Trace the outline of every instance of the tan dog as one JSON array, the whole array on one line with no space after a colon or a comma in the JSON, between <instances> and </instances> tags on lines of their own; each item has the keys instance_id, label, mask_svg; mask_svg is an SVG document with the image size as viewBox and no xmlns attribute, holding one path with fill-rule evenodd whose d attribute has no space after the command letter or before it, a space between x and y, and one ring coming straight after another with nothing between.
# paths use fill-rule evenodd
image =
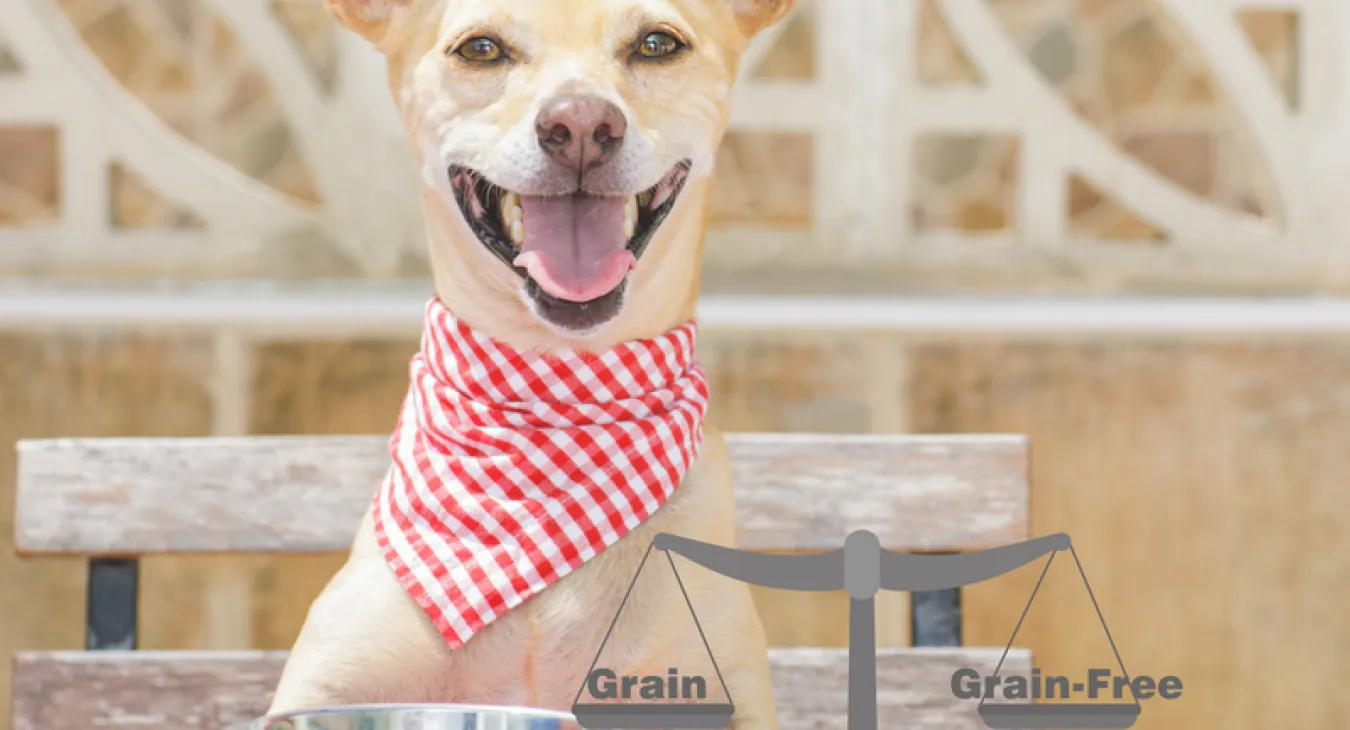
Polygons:
<instances>
[{"instance_id":1,"label":"tan dog","mask_svg":"<svg viewBox=\"0 0 1350 730\"><path fill-rule=\"evenodd\" d=\"M457 317L488 335L517 349L607 348L622 341L655 336L689 320L694 314L714 155L724 131L739 58L753 34L787 14L793 0L326 0L338 21L369 39L387 58L393 95L419 163L437 295ZM717 429L707 424L699 458L665 506L629 536L550 588L499 618L459 650L452 651L386 565L367 514L347 563L313 605L275 696L272 713L322 706L391 702L464 702L569 709L651 537L663 531L730 546L734 541L733 500L726 447ZM701 569L681 572L736 704L736 728L776 728L764 635L747 587ZM668 668L707 662L674 581L658 581L659 589L635 593L607 645L608 664L626 675L664 675Z\"/></svg>"}]
</instances>

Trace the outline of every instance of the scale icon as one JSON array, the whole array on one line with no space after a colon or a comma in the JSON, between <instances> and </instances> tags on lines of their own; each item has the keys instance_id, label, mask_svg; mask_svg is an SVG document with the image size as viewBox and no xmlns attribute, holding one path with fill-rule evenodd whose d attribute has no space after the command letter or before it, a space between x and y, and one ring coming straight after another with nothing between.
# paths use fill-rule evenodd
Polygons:
<instances>
[{"instance_id":1,"label":"scale icon","mask_svg":"<svg viewBox=\"0 0 1350 730\"><path fill-rule=\"evenodd\" d=\"M875 534L862 529L848 535L843 548L821 553L798 555L765 554L724 547L665 533L656 536L643 559L586 676L594 672L615 625L653 551L664 552L728 701L721 703L695 704L620 704L581 702L585 679L571 710L585 730L677 730L684 727L714 730L727 727L734 713L734 704L674 563L675 553L703 567L743 583L790 591L847 591L849 598L848 730L878 730L877 710L875 596L880 590L913 592L952 589L999 577L1048 554L1047 562L993 674L997 677L1057 553L1070 552L1134 701L1121 703L986 704L988 693L983 693L977 710L984 724L993 730L1031 730L1051 728L1111 729L1132 727L1141 713L1140 703L1069 536L1061 533L973 553L946 555L909 554L884 550Z\"/></svg>"}]
</instances>

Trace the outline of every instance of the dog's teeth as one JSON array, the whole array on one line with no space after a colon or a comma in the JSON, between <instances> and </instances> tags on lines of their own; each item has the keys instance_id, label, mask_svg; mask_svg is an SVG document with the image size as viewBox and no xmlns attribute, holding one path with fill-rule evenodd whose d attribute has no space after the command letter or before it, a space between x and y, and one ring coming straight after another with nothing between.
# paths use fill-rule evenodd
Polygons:
<instances>
[{"instance_id":1,"label":"dog's teeth","mask_svg":"<svg viewBox=\"0 0 1350 730\"><path fill-rule=\"evenodd\" d=\"M508 225L513 221L521 218L521 214L518 195L513 192L507 192L502 195L500 203L502 218Z\"/></svg>"},{"instance_id":2,"label":"dog's teeth","mask_svg":"<svg viewBox=\"0 0 1350 730\"><path fill-rule=\"evenodd\" d=\"M634 197L628 199L624 212L623 229L625 239L632 238L636 228L636 223L638 215L638 200Z\"/></svg>"},{"instance_id":3,"label":"dog's teeth","mask_svg":"<svg viewBox=\"0 0 1350 730\"><path fill-rule=\"evenodd\" d=\"M510 223L509 232L512 241L517 245L522 244L525 236L525 232L523 220L517 219Z\"/></svg>"},{"instance_id":4,"label":"dog's teeth","mask_svg":"<svg viewBox=\"0 0 1350 730\"><path fill-rule=\"evenodd\" d=\"M646 207L650 204L652 197L651 191L645 191L636 196L636 203L641 207Z\"/></svg>"}]
</instances>

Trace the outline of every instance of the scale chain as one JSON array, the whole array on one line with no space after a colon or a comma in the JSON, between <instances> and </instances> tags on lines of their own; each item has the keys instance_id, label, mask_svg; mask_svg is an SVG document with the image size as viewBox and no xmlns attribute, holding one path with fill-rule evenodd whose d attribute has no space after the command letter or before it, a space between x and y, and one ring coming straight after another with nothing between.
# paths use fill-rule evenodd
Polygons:
<instances>
[{"instance_id":1,"label":"scale chain","mask_svg":"<svg viewBox=\"0 0 1350 730\"><path fill-rule=\"evenodd\" d=\"M673 560L673 556L669 551L665 551L678 585L684 598L707 654L713 666L728 702L734 705L734 701L724 679L699 620L694 610L690 599Z\"/></svg>"},{"instance_id":2,"label":"scale chain","mask_svg":"<svg viewBox=\"0 0 1350 730\"><path fill-rule=\"evenodd\" d=\"M586 680L595 669L627 602L631 595L651 553L655 548L654 540L644 555L605 635L595 657L583 678L583 682L574 699L574 705L579 702L587 686ZM680 575L669 550L664 550L678 586L698 632L700 639L711 662L728 702L734 704L731 694L702 627Z\"/></svg>"},{"instance_id":3,"label":"scale chain","mask_svg":"<svg viewBox=\"0 0 1350 730\"><path fill-rule=\"evenodd\" d=\"M627 602L655 545L654 540L646 551L630 584L602 641L594 659L583 678L582 683L574 699L574 705L579 702L581 697L587 686L587 680L594 671Z\"/></svg>"},{"instance_id":4,"label":"scale chain","mask_svg":"<svg viewBox=\"0 0 1350 730\"><path fill-rule=\"evenodd\" d=\"M1119 667L1129 689L1134 704L1142 710L1139 700L1114 640L1110 632L1075 548L1071 543L1068 548L1075 562L1077 569L1094 607L1097 616L1107 638ZM993 677L998 677L1000 671L1052 564L1059 551L1057 550L1051 553L1042 572L1005 648L994 670ZM981 691L981 698L978 707L984 707L990 693Z\"/></svg>"},{"instance_id":5,"label":"scale chain","mask_svg":"<svg viewBox=\"0 0 1350 730\"><path fill-rule=\"evenodd\" d=\"M1142 711L1141 704L1114 640L1108 627L1075 548L1070 544L1069 549L1074 560L1097 615L1112 649L1123 676L1126 681L1135 705Z\"/></svg>"}]
</instances>

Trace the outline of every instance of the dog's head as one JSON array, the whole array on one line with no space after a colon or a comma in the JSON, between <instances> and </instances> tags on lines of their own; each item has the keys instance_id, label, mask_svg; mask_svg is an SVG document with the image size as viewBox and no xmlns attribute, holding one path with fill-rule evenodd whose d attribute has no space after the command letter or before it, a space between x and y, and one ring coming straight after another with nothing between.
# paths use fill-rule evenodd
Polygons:
<instances>
[{"instance_id":1,"label":"dog's head","mask_svg":"<svg viewBox=\"0 0 1350 730\"><path fill-rule=\"evenodd\" d=\"M507 323L492 330L534 330L537 343L584 340L600 331L606 340L641 334L636 322L664 325L692 310L702 243L708 183L724 128L738 61L751 36L787 13L794 0L325 0L338 21L369 39L387 58L394 97L421 168L438 290L460 317Z\"/></svg>"}]
</instances>

